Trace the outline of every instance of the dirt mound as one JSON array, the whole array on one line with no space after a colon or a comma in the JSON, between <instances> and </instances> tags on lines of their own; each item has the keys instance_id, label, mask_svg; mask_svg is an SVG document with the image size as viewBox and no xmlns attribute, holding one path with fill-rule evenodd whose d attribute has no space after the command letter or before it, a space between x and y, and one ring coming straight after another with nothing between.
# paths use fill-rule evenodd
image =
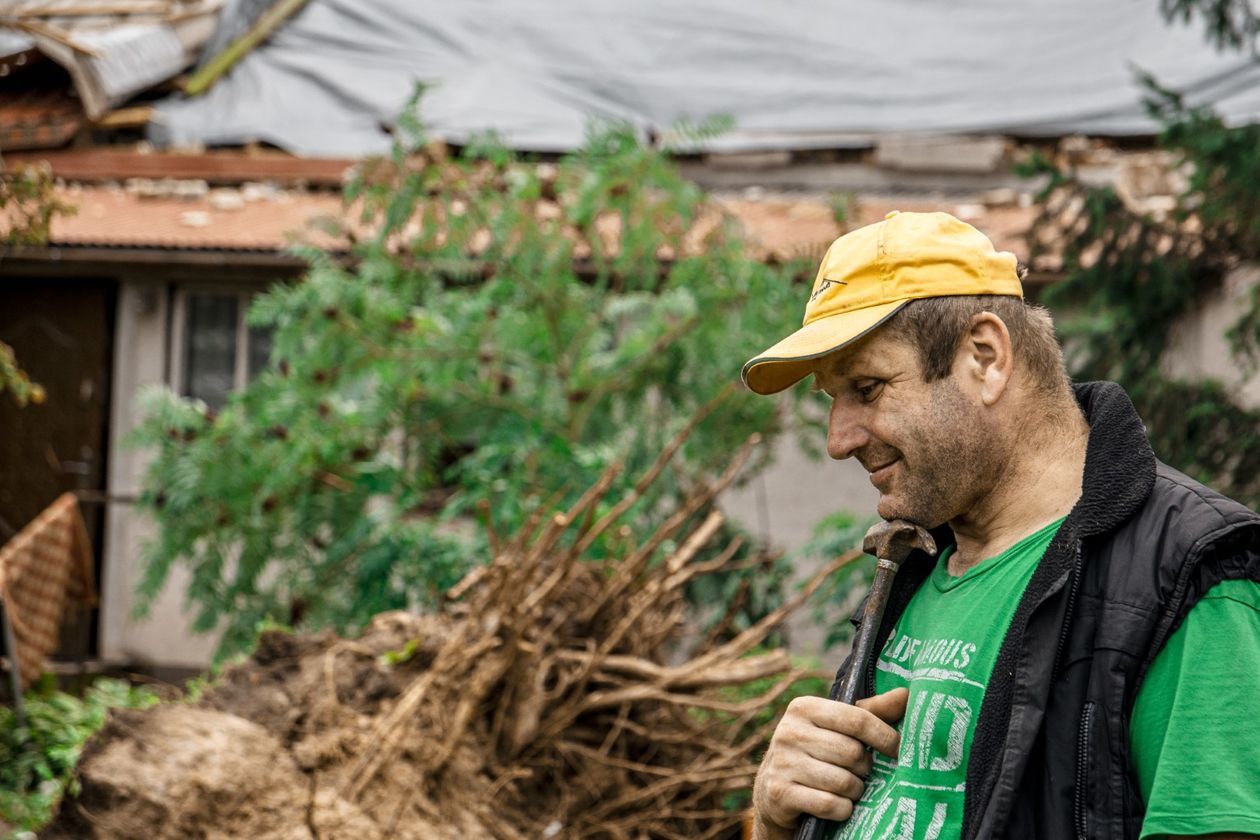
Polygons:
<instances>
[{"instance_id":1,"label":"dirt mound","mask_svg":"<svg viewBox=\"0 0 1260 840\"><path fill-rule=\"evenodd\" d=\"M279 741L262 727L230 714L182 705L165 705L148 712L117 712L85 753L78 767L84 792L47 836L73 838L100 836L116 838L238 837L247 836L277 840L310 840L313 835L306 826L311 796L309 783Z\"/></svg>"},{"instance_id":2,"label":"dirt mound","mask_svg":"<svg viewBox=\"0 0 1260 840\"><path fill-rule=\"evenodd\" d=\"M827 575L857 555L837 559L791 602L725 642L686 633L685 586L697 576L731 568L739 543L701 555L722 524L712 498L734 475L746 452L719 481L697 493L656 532L636 542L624 527L602 547L621 546L619 555L595 560L589 550L632 506L672 453L670 448L627 498L605 503L611 471L568 512L536 518L510 540L491 535L496 557L456 586L446 607L434 615L383 614L356 640L267 632L251 660L227 671L197 704L118 714L88 748L81 766L82 793L64 806L48 837L446 838L693 838L725 836L738 822L729 794L748 789L769 730L763 710L788 687L795 673L785 653L750 653Z\"/></svg>"}]
</instances>

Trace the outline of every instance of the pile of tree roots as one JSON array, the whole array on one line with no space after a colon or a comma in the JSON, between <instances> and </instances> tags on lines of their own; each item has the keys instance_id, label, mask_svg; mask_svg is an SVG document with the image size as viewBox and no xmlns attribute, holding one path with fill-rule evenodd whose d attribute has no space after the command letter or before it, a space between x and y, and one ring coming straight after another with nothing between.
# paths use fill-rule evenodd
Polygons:
<instances>
[{"instance_id":1,"label":"pile of tree roots","mask_svg":"<svg viewBox=\"0 0 1260 840\"><path fill-rule=\"evenodd\" d=\"M228 670L195 701L117 713L83 752L80 794L64 803L47 837L462 838L718 838L737 834L739 793L748 791L772 721L766 712L801 674L785 652L760 652L766 637L829 575L857 554L836 558L781 607L740 633L699 633L684 593L691 580L739 566L740 542L710 545L723 528L714 497L735 477L756 440L750 441L724 474L697 490L655 532L637 539L621 521L683 441L680 435L624 499L608 500L612 470L564 512L543 508L517 535L491 537L493 560L465 577L437 613L382 613L356 640L268 631L251 659ZM618 547L605 560L591 557L595 544Z\"/></svg>"}]
</instances>

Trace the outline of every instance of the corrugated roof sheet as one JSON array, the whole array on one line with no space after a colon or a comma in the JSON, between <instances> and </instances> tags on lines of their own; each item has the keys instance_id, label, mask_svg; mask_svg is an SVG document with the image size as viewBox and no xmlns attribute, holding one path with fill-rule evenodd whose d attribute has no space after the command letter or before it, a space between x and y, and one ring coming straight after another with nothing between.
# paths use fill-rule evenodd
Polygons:
<instances>
[{"instance_id":1,"label":"corrugated roof sheet","mask_svg":"<svg viewBox=\"0 0 1260 840\"><path fill-rule=\"evenodd\" d=\"M280 251L290 246L300 235L313 244L333 247L332 238L312 228L311 223L320 216L341 216L342 208L340 196L328 194L277 193L248 201L241 195L246 191L233 191L232 198L217 198L228 193L207 193L201 198L144 197L119 187L70 187L63 191L63 197L78 207L77 215L54 218L49 244L118 246L175 249L203 249Z\"/></svg>"},{"instance_id":2,"label":"corrugated roof sheet","mask_svg":"<svg viewBox=\"0 0 1260 840\"><path fill-rule=\"evenodd\" d=\"M317 227L319 218L343 219L345 213L339 194L285 191L247 185L240 190L208 190L194 183L176 184L162 195L142 195L147 186L71 186L61 189L62 197L79 208L76 215L53 220L50 245L158 248L167 249L282 251L298 240L340 251L346 244ZM831 241L842 232L830 204L820 198L769 196L760 198L716 197L716 203L741 223L757 258L783 261L799 257L818 259ZM857 225L878 221L890 210L946 210L967 219L990 235L998 247L1026 258L1027 250L1023 238L1035 211L1015 206L994 207L874 198L857 200L850 223ZM186 197L170 194L182 190Z\"/></svg>"}]
</instances>

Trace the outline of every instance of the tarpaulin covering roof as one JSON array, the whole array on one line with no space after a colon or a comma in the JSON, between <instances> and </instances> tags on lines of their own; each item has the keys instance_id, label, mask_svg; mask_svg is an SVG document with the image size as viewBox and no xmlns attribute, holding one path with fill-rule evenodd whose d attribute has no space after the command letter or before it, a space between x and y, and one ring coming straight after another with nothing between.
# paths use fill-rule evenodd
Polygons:
<instances>
[{"instance_id":1,"label":"tarpaulin covering roof","mask_svg":"<svg viewBox=\"0 0 1260 840\"><path fill-rule=\"evenodd\" d=\"M912 0L750 2L647 0L508 0L453 3L430 0L314 0L200 99L164 101L150 130L159 144L270 142L304 156L358 156L387 148L387 130L418 81L434 85L422 102L422 115L432 135L458 142L494 129L513 147L559 151L579 145L590 116L626 120L644 130L664 131L680 119L729 114L737 127L708 146L732 149L837 147L853 143L853 136L902 132L1123 135L1152 133L1135 71L1150 71L1164 84L1216 105L1233 122L1260 117L1260 68L1245 54L1219 53L1206 43L1200 23L1169 25L1151 0L958 0L940 5ZM232 26L233 8L227 9L220 26ZM238 14L248 17L250 2L242 0Z\"/></svg>"}]
</instances>

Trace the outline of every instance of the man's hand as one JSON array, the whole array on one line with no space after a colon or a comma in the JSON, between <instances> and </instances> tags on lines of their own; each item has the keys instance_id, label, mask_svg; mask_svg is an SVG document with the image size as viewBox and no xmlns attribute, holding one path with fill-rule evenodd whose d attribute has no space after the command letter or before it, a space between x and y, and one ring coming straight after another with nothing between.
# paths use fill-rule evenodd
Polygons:
<instances>
[{"instance_id":1,"label":"man's hand","mask_svg":"<svg viewBox=\"0 0 1260 840\"><path fill-rule=\"evenodd\" d=\"M902 687L858 702L856 706L816 697L800 697L791 702L774 733L753 788L754 840L777 840L790 837L802 812L840 822L848 819L863 792L873 762L868 746L895 760L901 739L893 725L904 716L909 691Z\"/></svg>"}]
</instances>

